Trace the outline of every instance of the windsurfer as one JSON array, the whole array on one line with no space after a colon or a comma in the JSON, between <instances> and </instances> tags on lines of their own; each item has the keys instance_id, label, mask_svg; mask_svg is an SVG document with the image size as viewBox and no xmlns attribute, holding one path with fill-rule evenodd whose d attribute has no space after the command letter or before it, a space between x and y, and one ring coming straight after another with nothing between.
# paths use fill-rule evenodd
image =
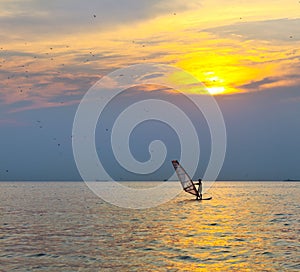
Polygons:
<instances>
[{"instance_id":1,"label":"windsurfer","mask_svg":"<svg viewBox=\"0 0 300 272\"><path fill-rule=\"evenodd\" d=\"M194 184L197 185L198 185L198 193L197 200L200 199L198 200L202 200L202 179L198 179L198 182Z\"/></svg>"}]
</instances>

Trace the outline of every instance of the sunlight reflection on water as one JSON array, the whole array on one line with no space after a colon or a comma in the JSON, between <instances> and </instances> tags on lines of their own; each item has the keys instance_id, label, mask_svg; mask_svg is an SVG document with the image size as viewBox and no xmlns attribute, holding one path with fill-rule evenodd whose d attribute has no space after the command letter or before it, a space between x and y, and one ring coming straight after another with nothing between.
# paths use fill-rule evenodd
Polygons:
<instances>
[{"instance_id":1,"label":"sunlight reflection on water","mask_svg":"<svg viewBox=\"0 0 300 272\"><path fill-rule=\"evenodd\" d=\"M82 183L60 183L0 183L1 216L0 221L0 266L3 271L156 271L299 271L299 229L300 225L299 212L299 203L300 183L242 182L216 182L209 192L214 198L210 201L199 202L192 200L190 196L184 193L166 204L146 210L132 210L119 208L106 203L97 197Z\"/></svg>"}]
</instances>

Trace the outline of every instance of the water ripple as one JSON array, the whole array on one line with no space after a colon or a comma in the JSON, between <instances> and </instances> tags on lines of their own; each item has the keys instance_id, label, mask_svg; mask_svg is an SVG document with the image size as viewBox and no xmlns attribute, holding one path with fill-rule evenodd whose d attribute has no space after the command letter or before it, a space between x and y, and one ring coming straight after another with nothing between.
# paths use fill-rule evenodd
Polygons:
<instances>
[{"instance_id":1,"label":"water ripple","mask_svg":"<svg viewBox=\"0 0 300 272\"><path fill-rule=\"evenodd\" d=\"M241 183L237 182L229 183L215 183L210 192L213 196L213 200L201 203L189 199L189 195L181 194L175 199L164 205L144 211L126 210L109 205L95 196L81 183L0 183L1 210L0 225L0 262L2 271L156 271L300 271L299 256L300 251L299 238L300 221L299 216L299 202L300 184L278 183Z\"/></svg>"}]
</instances>

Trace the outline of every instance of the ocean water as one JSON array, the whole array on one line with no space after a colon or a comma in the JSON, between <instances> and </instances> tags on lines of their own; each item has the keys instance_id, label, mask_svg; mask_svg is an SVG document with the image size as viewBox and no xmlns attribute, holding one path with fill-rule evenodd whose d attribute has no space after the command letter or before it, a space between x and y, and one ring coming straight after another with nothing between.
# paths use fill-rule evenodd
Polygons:
<instances>
[{"instance_id":1,"label":"ocean water","mask_svg":"<svg viewBox=\"0 0 300 272\"><path fill-rule=\"evenodd\" d=\"M300 271L300 182L216 182L208 193L214 197L209 201L193 201L193 196L183 193L169 202L154 208L142 210L135 210L120 208L106 203L91 192L84 183L67 182L35 183L16 182L6 183L1 182L0 189L0 271Z\"/></svg>"}]
</instances>

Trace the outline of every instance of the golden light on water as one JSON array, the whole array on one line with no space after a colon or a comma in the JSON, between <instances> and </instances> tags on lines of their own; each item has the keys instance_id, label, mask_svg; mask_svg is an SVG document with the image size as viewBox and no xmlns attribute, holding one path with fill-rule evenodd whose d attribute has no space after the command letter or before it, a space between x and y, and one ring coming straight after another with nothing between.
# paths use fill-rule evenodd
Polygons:
<instances>
[{"instance_id":1,"label":"golden light on water","mask_svg":"<svg viewBox=\"0 0 300 272\"><path fill-rule=\"evenodd\" d=\"M17 270L23 262L30 271L41 265L51 271L64 265L76 270L104 271L142 271L165 271L294 271L289 268L298 266L298 207L300 186L296 183L262 182L216 182L210 192L213 196L213 200L200 203L184 193L164 205L146 210L122 209L109 204L96 197L81 182L53 183L48 184L35 182L30 184L21 183L12 186L2 182L0 193L4 209L3 220L6 224L1 233L3 238L0 244L9 257L1 259L6 271ZM127 186L146 188L150 185L143 182L129 182ZM10 198L5 195L16 195L16 198ZM12 213L18 209L23 213ZM89 261L83 261L84 256ZM89 208L88 219L86 212Z\"/></svg>"}]
</instances>

